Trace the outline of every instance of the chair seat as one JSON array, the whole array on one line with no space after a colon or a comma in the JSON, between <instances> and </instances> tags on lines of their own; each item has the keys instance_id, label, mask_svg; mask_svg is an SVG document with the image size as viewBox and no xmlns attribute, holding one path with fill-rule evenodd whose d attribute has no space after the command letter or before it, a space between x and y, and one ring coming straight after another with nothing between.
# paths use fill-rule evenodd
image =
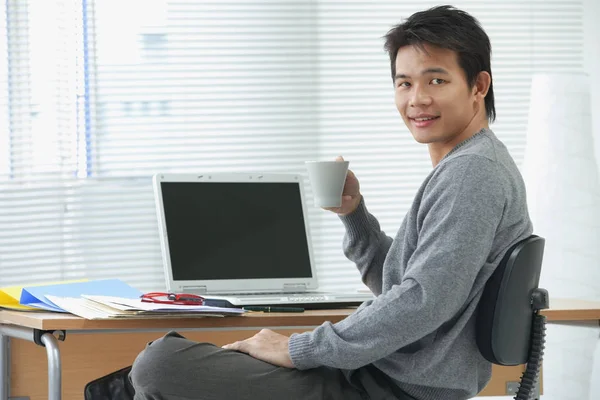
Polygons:
<instances>
[{"instance_id":1,"label":"chair seat","mask_svg":"<svg viewBox=\"0 0 600 400\"><path fill-rule=\"evenodd\" d=\"M129 379L129 373L133 367L129 366L89 382L85 387L84 392L84 396L85 400L133 400L135 392L133 387Z\"/></svg>"}]
</instances>

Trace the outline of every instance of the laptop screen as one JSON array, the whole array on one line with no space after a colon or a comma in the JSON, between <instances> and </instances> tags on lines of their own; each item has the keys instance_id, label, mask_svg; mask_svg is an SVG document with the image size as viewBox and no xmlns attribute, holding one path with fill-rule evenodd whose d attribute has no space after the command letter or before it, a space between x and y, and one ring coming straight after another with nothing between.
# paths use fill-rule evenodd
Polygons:
<instances>
[{"instance_id":1,"label":"laptop screen","mask_svg":"<svg viewBox=\"0 0 600 400\"><path fill-rule=\"evenodd\" d=\"M302 209L302 199L298 183L198 182L161 182L161 189L173 280L275 279L280 278L311 278L311 270L308 245Z\"/></svg>"}]
</instances>

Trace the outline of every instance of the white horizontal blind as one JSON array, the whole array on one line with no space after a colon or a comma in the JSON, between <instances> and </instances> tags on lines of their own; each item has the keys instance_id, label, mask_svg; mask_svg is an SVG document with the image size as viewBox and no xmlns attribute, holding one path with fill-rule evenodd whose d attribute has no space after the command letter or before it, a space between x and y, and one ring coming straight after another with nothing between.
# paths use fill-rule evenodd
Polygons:
<instances>
[{"instance_id":1,"label":"white horizontal blind","mask_svg":"<svg viewBox=\"0 0 600 400\"><path fill-rule=\"evenodd\" d=\"M2 10L6 13L3 22L7 27L6 51L4 55L8 82L8 106L3 125L3 141L11 147L6 171L13 180L33 181L68 177L75 164L74 140L76 133L76 65L75 18L74 9L77 0L30 1L7 0L7 6ZM0 179L4 180L6 175L2 175Z\"/></svg>"},{"instance_id":2,"label":"white horizontal blind","mask_svg":"<svg viewBox=\"0 0 600 400\"><path fill-rule=\"evenodd\" d=\"M96 107L92 176L147 175L152 172L169 170L186 171L242 170L277 171L292 169L316 151L316 67L314 6L308 1L182 1L104 0L89 3L95 5Z\"/></svg>"},{"instance_id":3,"label":"white horizontal blind","mask_svg":"<svg viewBox=\"0 0 600 400\"><path fill-rule=\"evenodd\" d=\"M83 101L77 102L84 124L76 136L79 151L76 166L60 168L77 172L81 180L63 178L60 185L46 185L38 192L9 183L11 200L3 193L1 209L18 210L10 217L14 225L23 225L33 217L41 221L61 220L61 236L54 236L50 228L35 238L48 249L61 249L48 263L44 252L29 243L14 252L8 250L19 242L12 234L0 237L1 251L12 259L0 258L0 267L4 281L16 281L26 273L60 271L65 276L118 276L143 290L164 288L150 178L153 172L221 171L304 172L302 161L315 158L328 159L343 153L360 180L368 207L379 219L385 231L393 236L419 185L431 168L426 147L416 144L395 110L388 60L381 37L402 19L435 3L425 1L221 1L88 1L84 14L85 50L87 75L81 80ZM492 40L494 80L498 118L492 129L505 141L518 163L522 161L527 120L529 80L533 71L583 71L583 12L581 1L533 0L495 2L479 0L456 3L480 20ZM335 216L311 207L310 188L307 184L314 247L320 281L326 289L354 289L360 285L358 274L341 253L342 226ZM36 225L15 235L33 235ZM50 196L61 196L62 202L49 201Z\"/></svg>"},{"instance_id":4,"label":"white horizontal blind","mask_svg":"<svg viewBox=\"0 0 600 400\"><path fill-rule=\"evenodd\" d=\"M0 132L8 130L8 79L8 50L6 10L6 0L0 0L0 54L4 56L0 56ZM0 134L0 176L7 176L9 169L9 137L8 132L4 134Z\"/></svg>"},{"instance_id":5,"label":"white horizontal blind","mask_svg":"<svg viewBox=\"0 0 600 400\"><path fill-rule=\"evenodd\" d=\"M66 202L76 169L77 101L76 62L77 41L75 36L77 0L32 1L5 0L2 9L2 41L3 50L0 62L2 74L0 81L9 83L1 87L3 107L0 113L0 148L3 152L0 170L0 284L27 283L34 281L59 279L73 274L77 267L69 263L66 236L69 222L65 217Z\"/></svg>"}]
</instances>

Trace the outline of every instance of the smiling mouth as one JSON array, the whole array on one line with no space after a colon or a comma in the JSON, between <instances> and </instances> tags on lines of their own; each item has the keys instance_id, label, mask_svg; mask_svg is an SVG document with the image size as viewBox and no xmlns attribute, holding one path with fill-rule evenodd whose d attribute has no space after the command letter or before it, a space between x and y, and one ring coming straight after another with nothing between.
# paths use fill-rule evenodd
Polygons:
<instances>
[{"instance_id":1,"label":"smiling mouth","mask_svg":"<svg viewBox=\"0 0 600 400\"><path fill-rule=\"evenodd\" d=\"M439 116L434 116L436 117L432 117L414 118L409 118L412 120L418 122L422 122L434 120L439 118Z\"/></svg>"},{"instance_id":2,"label":"smiling mouth","mask_svg":"<svg viewBox=\"0 0 600 400\"><path fill-rule=\"evenodd\" d=\"M429 127L433 125L440 117L438 116L434 116L432 117L428 117L410 118L411 121L413 126L420 129L424 129Z\"/></svg>"}]
</instances>

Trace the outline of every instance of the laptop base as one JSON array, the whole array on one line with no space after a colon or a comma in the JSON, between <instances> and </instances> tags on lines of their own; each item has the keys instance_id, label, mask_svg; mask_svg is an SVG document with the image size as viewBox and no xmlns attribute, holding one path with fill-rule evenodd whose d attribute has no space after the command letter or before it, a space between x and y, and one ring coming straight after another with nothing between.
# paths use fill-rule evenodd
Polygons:
<instances>
[{"instance_id":1,"label":"laptop base","mask_svg":"<svg viewBox=\"0 0 600 400\"><path fill-rule=\"evenodd\" d=\"M229 296L217 296L213 297L209 295L204 295L206 305L220 307L239 308L247 306L269 307L267 306L296 307L303 308L307 310L314 309L327 309L353 307L359 307L364 301L374 298L371 296L361 296L355 299L315 299L311 301L307 301L304 296L300 297L290 297L287 299L277 298L270 301L262 296L258 298Z\"/></svg>"}]
</instances>

